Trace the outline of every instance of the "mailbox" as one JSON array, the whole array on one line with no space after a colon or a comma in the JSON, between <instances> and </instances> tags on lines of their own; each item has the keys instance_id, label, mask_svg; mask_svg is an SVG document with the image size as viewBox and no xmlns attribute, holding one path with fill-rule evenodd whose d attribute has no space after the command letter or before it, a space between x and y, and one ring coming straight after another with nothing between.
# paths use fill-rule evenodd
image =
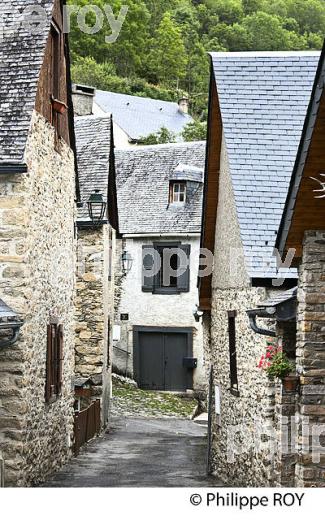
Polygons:
<instances>
[{"instance_id":1,"label":"mailbox","mask_svg":"<svg viewBox=\"0 0 325 520\"><path fill-rule=\"evenodd\" d=\"M185 357L187 358L183 358L183 365L184 367L189 369L193 369L197 368L198 362L197 358L189 357Z\"/></svg>"}]
</instances>

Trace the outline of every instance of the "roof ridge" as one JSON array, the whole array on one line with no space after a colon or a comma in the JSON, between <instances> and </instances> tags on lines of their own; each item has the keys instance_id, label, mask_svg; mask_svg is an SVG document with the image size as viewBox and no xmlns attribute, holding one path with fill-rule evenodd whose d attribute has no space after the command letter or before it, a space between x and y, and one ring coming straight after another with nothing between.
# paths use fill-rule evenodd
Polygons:
<instances>
[{"instance_id":1,"label":"roof ridge","mask_svg":"<svg viewBox=\"0 0 325 520\"><path fill-rule=\"evenodd\" d=\"M239 57L237 58L244 57L272 57L276 58L283 57L283 58L287 57L308 56L314 56L316 57L320 56L321 51L309 50L311 51L251 51L229 52L211 52L207 53L213 58L216 57L220 58Z\"/></svg>"},{"instance_id":2,"label":"roof ridge","mask_svg":"<svg viewBox=\"0 0 325 520\"><path fill-rule=\"evenodd\" d=\"M127 94L120 92L116 92L108 91L100 89L96 89L96 96L98 92L113 95L121 96L129 98L138 98L138 99L154 101L158 103L166 103L176 105L178 104L177 101L172 101L160 99L152 98L148 96L141 96L129 94Z\"/></svg>"},{"instance_id":3,"label":"roof ridge","mask_svg":"<svg viewBox=\"0 0 325 520\"><path fill-rule=\"evenodd\" d=\"M117 153L118 152L128 152L132 153L150 149L174 148L179 147L179 148L184 147L194 147L194 146L206 144L206 141L187 141L185 142L171 143L167 143L151 145L142 145L134 146L127 148L116 148Z\"/></svg>"}]
</instances>

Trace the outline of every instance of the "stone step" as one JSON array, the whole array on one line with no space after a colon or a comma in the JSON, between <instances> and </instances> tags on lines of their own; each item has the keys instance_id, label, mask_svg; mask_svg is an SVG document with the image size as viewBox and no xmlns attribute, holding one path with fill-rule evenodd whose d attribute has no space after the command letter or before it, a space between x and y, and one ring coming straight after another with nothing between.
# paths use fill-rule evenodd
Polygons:
<instances>
[{"instance_id":1,"label":"stone step","mask_svg":"<svg viewBox=\"0 0 325 520\"><path fill-rule=\"evenodd\" d=\"M201 425L208 426L208 413L202 413L194 419L194 422Z\"/></svg>"}]
</instances>

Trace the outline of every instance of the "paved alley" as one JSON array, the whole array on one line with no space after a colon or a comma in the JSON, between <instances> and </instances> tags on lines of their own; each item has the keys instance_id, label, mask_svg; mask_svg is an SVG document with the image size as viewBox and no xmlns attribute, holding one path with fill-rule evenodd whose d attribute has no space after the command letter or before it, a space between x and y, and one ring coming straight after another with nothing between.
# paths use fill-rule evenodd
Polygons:
<instances>
[{"instance_id":1,"label":"paved alley","mask_svg":"<svg viewBox=\"0 0 325 520\"><path fill-rule=\"evenodd\" d=\"M196 399L163 392L150 392L141 390L130 380L113 375L113 400L110 427L101 437L93 440L84 448L78 457L73 459L44 485L50 487L203 487L222 485L220 483L206 477L207 427L192 422L190 418L197 403Z\"/></svg>"},{"instance_id":2,"label":"paved alley","mask_svg":"<svg viewBox=\"0 0 325 520\"><path fill-rule=\"evenodd\" d=\"M143 418L127 417L114 419L110 432L105 433L103 437L92 441L78 457L74 459L45 484L46 487L210 487L222 485L214 479L208 479L205 475L206 451L206 428L187 419L167 418Z\"/></svg>"}]
</instances>

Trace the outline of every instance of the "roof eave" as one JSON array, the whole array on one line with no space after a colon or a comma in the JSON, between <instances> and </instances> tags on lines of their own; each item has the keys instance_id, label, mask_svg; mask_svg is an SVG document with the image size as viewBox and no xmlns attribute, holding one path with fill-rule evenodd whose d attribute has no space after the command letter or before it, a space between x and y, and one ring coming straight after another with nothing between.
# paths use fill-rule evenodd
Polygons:
<instances>
[{"instance_id":1,"label":"roof eave","mask_svg":"<svg viewBox=\"0 0 325 520\"><path fill-rule=\"evenodd\" d=\"M6 175L7 174L20 174L27 173L27 165L23 163L3 163L1 164L0 165L0 174Z\"/></svg>"}]
</instances>

